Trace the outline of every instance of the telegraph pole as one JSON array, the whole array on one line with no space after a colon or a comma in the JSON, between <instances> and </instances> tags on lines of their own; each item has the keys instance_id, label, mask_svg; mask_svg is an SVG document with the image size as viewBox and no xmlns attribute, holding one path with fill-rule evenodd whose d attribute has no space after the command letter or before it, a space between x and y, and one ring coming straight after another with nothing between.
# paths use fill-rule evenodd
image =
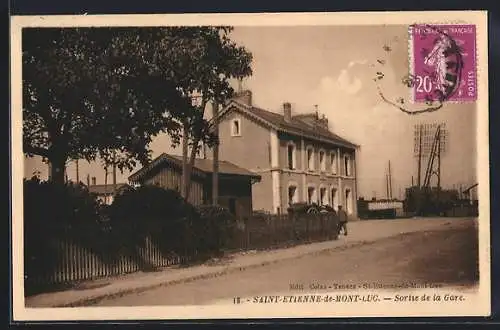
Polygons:
<instances>
[{"instance_id":1,"label":"telegraph pole","mask_svg":"<svg viewBox=\"0 0 500 330\"><path fill-rule=\"evenodd\" d=\"M388 164L389 180L389 199L392 199L392 181L391 166L390 159Z\"/></svg>"}]
</instances>

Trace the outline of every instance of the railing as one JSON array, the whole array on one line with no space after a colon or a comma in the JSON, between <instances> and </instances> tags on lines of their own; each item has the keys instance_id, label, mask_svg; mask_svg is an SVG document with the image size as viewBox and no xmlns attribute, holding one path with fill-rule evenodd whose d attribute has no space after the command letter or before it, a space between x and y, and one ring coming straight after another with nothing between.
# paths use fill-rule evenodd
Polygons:
<instances>
[{"instance_id":1,"label":"railing","mask_svg":"<svg viewBox=\"0 0 500 330\"><path fill-rule=\"evenodd\" d=\"M336 239L338 235L337 230L338 221L337 217L331 214L302 214L300 215L270 215L254 217L248 219L242 223L230 241L229 246L235 249L243 250L264 249L309 242Z\"/></svg>"},{"instance_id":2,"label":"railing","mask_svg":"<svg viewBox=\"0 0 500 330\"><path fill-rule=\"evenodd\" d=\"M49 237L42 239L43 251L39 247L32 244L25 245L25 287L27 295L54 289L61 286L74 285L76 282L154 269L191 262L201 257L196 251L185 249L185 253L173 253L161 248L159 242L148 237L138 246L129 246L116 249L110 249L106 247L111 242L107 242L105 237L96 236L91 247L76 243L73 239ZM235 251L276 248L317 241L336 239L338 235L337 231L338 219L334 214L305 214L303 215L277 215L255 216L238 223L236 228L225 243L225 250Z\"/></svg>"},{"instance_id":3,"label":"railing","mask_svg":"<svg viewBox=\"0 0 500 330\"><path fill-rule=\"evenodd\" d=\"M163 253L149 237L144 240L143 246L135 248L131 251L112 253L107 253L86 247L69 240L57 240L45 248L46 252L40 260L27 256L28 260L25 260L25 282L27 291L44 291L49 288L54 288L81 281L119 275L175 265L188 262L195 256L183 256L172 253Z\"/></svg>"}]
</instances>

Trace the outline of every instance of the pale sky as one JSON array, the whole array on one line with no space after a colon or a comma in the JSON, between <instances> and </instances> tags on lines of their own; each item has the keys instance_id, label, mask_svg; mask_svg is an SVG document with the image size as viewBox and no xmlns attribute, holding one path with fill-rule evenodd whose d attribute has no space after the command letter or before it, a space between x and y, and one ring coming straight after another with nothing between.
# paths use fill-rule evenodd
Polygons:
<instances>
[{"instance_id":1,"label":"pale sky","mask_svg":"<svg viewBox=\"0 0 500 330\"><path fill-rule=\"evenodd\" d=\"M358 196L385 198L385 178L387 163L391 161L393 180L393 196L403 198L402 193L411 183L411 176L416 176L416 160L413 155L413 125L418 122L445 122L449 133L449 149L442 162L442 183L444 187L467 186L476 182L475 138L476 104L446 104L440 111L430 114L410 116L384 102L379 96L372 79L377 71L382 71L385 76L382 87L384 94L391 99L402 97L409 101L409 90L401 84L401 78L408 73L408 46L406 26L363 26L357 27L327 26L315 27L236 27L232 35L233 39L248 48L254 55L253 76L244 82L244 87L252 90L254 105L272 111L281 112L283 102L290 102L294 113L312 111L317 104L319 111L329 118L330 130L362 146L358 155ZM104 183L104 170L98 164L90 165L80 161L80 179L84 182L87 175L96 176L98 183ZM168 136L159 136L152 143L153 156L157 156L163 152L180 154L180 147L172 150ZM46 174L46 167L37 165L32 161L26 161L25 175L30 176L36 167ZM130 173L118 174L118 182L126 182ZM74 178L74 166L69 165L67 172L69 176ZM389 45L391 52L384 51L383 45ZM385 61L384 66L380 65L377 60Z\"/></svg>"}]
</instances>

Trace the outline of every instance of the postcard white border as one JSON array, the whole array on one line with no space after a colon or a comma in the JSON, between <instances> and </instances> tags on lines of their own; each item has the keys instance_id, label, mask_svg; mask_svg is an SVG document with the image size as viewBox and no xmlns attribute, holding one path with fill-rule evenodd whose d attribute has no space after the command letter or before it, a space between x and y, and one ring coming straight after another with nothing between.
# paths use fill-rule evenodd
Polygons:
<instances>
[{"instance_id":1,"label":"postcard white border","mask_svg":"<svg viewBox=\"0 0 500 330\"><path fill-rule=\"evenodd\" d=\"M489 316L491 307L490 276L489 156L488 122L487 17L486 11L460 11L432 12L421 12L277 13L239 14L93 15L15 16L11 17L11 83L12 211L12 226L13 316L15 321L68 320L126 320L149 319L217 319L329 317L464 316ZM479 244L480 282L478 292L467 296L467 303L462 305L444 304L398 304L387 302L360 305L352 304L316 304L310 305L296 304L271 306L267 305L188 306L170 307L122 307L48 308L26 308L24 304L23 265L23 213L22 200L23 160L22 145L21 28L26 27L122 26L228 25L239 26L296 26L347 25L410 25L415 22L443 23L443 16L448 24L477 24L478 75L477 126L477 163L479 211Z\"/></svg>"}]
</instances>

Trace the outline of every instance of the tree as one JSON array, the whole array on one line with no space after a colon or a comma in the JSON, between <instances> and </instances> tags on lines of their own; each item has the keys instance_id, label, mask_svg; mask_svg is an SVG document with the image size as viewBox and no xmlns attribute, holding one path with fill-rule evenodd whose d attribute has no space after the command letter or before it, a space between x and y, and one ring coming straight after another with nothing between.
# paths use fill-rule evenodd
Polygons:
<instances>
[{"instance_id":1,"label":"tree","mask_svg":"<svg viewBox=\"0 0 500 330\"><path fill-rule=\"evenodd\" d=\"M230 84L230 79L241 79L252 74L251 66L252 55L248 50L232 41L229 36L233 28L229 27L212 27L201 29L183 28L182 33L186 38L177 41L185 43L181 46L176 48L184 50L185 54L170 54L166 51L165 56L172 58L179 56L190 60L177 63L176 70L183 71L184 83L180 88L182 94L193 100L190 110L192 115L186 117L182 124L187 127L185 131L191 150L188 160L185 148L183 148L184 162L182 191L185 198L189 199L191 184L191 175L195 159L200 150L200 143L206 143L209 147L218 144L218 136L213 132L211 123L205 119L205 111L209 104L225 104L233 95L234 91Z\"/></svg>"},{"instance_id":2,"label":"tree","mask_svg":"<svg viewBox=\"0 0 500 330\"><path fill-rule=\"evenodd\" d=\"M172 29L167 29L162 41L157 48L162 50L158 52L160 71L168 77L177 77L177 89L185 100L182 116L176 117L183 128L186 142L191 148L191 152L187 155L187 148L183 145L184 162L182 191L185 198L189 197L192 170L195 158L200 150L200 142L212 146L218 142L217 136L213 133L211 123L205 119L205 110L210 103L217 103L224 104L232 97L234 91L230 84L232 78L240 79L252 74L251 65L252 55L248 50L232 41L229 36L233 29L232 27L183 27Z\"/></svg>"},{"instance_id":3,"label":"tree","mask_svg":"<svg viewBox=\"0 0 500 330\"><path fill-rule=\"evenodd\" d=\"M66 161L73 159L83 159L92 161L101 156L106 164L117 166L120 170L133 169L138 161L145 165L150 161L151 152L149 145L155 135L165 131L171 136L174 145L179 143L183 123L187 123L192 130L194 139L213 143L206 121L199 119L199 108L192 105L192 94L198 90L203 91L205 103L210 99L227 97L231 91L222 79L215 81L215 76L242 72L244 75L248 70L238 70L240 64L239 53L243 51L227 39L229 28L219 27L146 28L140 27L126 28L29 28L23 30L23 152L28 156L38 155L51 163L51 179L63 184ZM220 50L216 48L215 36L219 37Z\"/></svg>"}]
</instances>

